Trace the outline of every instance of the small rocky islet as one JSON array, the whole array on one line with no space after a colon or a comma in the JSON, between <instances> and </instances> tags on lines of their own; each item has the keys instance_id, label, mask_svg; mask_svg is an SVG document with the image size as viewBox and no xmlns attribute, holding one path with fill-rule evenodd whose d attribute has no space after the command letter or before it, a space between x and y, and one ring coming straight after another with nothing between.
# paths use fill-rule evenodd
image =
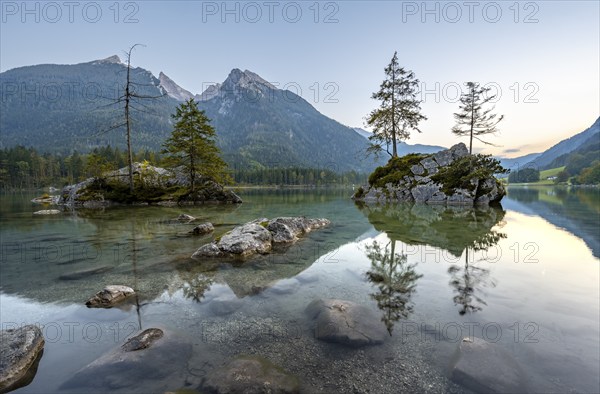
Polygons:
<instances>
[{"instance_id":1,"label":"small rocky islet","mask_svg":"<svg viewBox=\"0 0 600 394\"><path fill-rule=\"evenodd\" d=\"M506 172L496 160L482 155L470 155L465 143L459 143L446 150L442 150L434 154L411 154L401 157L394 157L384 166L378 168L369 176L369 185L358 189L352 197L357 202L372 204L379 204L403 202L408 203L419 203L468 206L497 204L507 194L503 184L493 175Z\"/></svg>"}]
</instances>

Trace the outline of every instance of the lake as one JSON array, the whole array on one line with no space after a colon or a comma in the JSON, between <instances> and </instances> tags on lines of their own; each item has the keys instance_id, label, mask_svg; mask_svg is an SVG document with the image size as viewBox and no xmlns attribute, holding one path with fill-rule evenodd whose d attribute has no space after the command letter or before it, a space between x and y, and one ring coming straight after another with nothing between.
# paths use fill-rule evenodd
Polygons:
<instances>
[{"instance_id":1,"label":"lake","mask_svg":"<svg viewBox=\"0 0 600 394\"><path fill-rule=\"evenodd\" d=\"M5 194L1 196L0 321L3 329L34 323L41 327L47 342L33 382L15 392L29 393L76 392L161 392L197 387L213 370L239 354L260 355L300 378L305 392L470 392L468 388L449 378L462 337L474 336L501 347L522 372L530 392L599 392L599 326L600 190L596 189L536 188L510 187L501 207L485 209L450 208L422 205L359 206L350 201L351 190L241 190L244 203L238 206L150 207L123 207L100 210L82 209L49 216L31 215L34 211L47 208L30 203L31 194ZM291 247L241 263L198 262L189 258L197 248L241 224L260 217L299 216L330 218L331 226L312 232ZM379 315L388 333L383 344L358 348L318 341L304 310L311 301L322 298L344 299L364 305ZM76 372L121 344L135 332L159 326L178 339L185 350L172 354L162 370L140 371L121 369L89 381L72 381ZM107 284L129 285L139 293L133 301L112 309L89 309L83 303ZM181 212L215 224L215 232L203 237L188 234L195 224L174 221Z\"/></svg>"}]
</instances>

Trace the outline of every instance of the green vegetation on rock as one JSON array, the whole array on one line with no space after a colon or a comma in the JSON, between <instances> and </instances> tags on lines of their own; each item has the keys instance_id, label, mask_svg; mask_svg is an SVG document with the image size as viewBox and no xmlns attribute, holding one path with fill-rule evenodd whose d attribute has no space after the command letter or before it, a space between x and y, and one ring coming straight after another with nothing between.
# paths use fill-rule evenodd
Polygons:
<instances>
[{"instance_id":1,"label":"green vegetation on rock","mask_svg":"<svg viewBox=\"0 0 600 394\"><path fill-rule=\"evenodd\" d=\"M439 172L431 177L433 181L443 185L441 190L448 195L453 194L456 189L465 189L473 192L477 186L476 194L476 198L490 191L478 186L478 180L493 178L495 174L504 174L509 171L503 168L498 160L493 158L489 155L476 154L462 157L454 161L448 166L440 168ZM499 181L495 181L499 184Z\"/></svg>"},{"instance_id":2,"label":"green vegetation on rock","mask_svg":"<svg viewBox=\"0 0 600 394\"><path fill-rule=\"evenodd\" d=\"M406 176L412 176L411 167L420 163L420 161L430 156L430 155L413 153L400 157L392 157L385 166L377 167L373 173L369 177L368 181L370 186L375 187L383 187L389 183L396 185Z\"/></svg>"}]
</instances>

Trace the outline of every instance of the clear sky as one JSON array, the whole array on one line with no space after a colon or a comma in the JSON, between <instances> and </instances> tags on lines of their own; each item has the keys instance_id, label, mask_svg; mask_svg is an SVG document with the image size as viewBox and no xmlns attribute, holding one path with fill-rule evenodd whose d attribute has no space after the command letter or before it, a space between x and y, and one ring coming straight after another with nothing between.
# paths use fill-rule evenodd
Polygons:
<instances>
[{"instance_id":1,"label":"clear sky","mask_svg":"<svg viewBox=\"0 0 600 394\"><path fill-rule=\"evenodd\" d=\"M365 117L378 103L370 98L384 77L383 70L396 50L401 66L414 71L427 92L422 108L428 120L422 123L422 134L413 134L409 142L450 146L460 140L449 132L454 123L452 114L458 110L458 87L468 80L487 84L498 92L497 112L505 115L499 134L487 139L500 147L478 146L485 152L511 157L542 150L590 126L600 114L600 1L465 1L449 2L395 1L305 1L291 2L269 1L242 2L200 1L86 1L26 2L1 0L0 5L0 71L28 65L46 63L71 64L118 55L135 43L146 44L134 52L133 64L150 70L156 75L162 71L191 93L200 93L208 84L223 81L232 68L249 69L276 85L299 93L322 113L348 126L363 127Z\"/></svg>"}]
</instances>

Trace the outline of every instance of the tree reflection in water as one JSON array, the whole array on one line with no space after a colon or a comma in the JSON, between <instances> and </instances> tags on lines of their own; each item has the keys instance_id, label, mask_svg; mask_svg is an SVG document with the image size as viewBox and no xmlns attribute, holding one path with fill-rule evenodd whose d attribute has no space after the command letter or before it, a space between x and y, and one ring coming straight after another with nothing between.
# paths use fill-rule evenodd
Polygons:
<instances>
[{"instance_id":1,"label":"tree reflection in water","mask_svg":"<svg viewBox=\"0 0 600 394\"><path fill-rule=\"evenodd\" d=\"M367 247L367 256L371 261L371 269L367 275L370 281L380 286L380 292L375 298L384 312L386 324L390 332L394 322L411 312L410 296L415 290L415 283L421 276L415 273L416 264L411 265L406 263L406 254L394 254L395 243L399 241L406 245L422 246L427 245L446 251L457 258L465 256L464 266L453 261L448 269L451 279L449 283L455 293L453 300L455 304L460 306L459 315L479 311L485 306L482 289L486 287L495 287L496 284L484 264L489 264L486 251L496 245L501 239L506 238L505 234L494 229L503 225L505 212L501 207L460 207L430 206L422 204L392 204L372 206L359 205L359 209L368 217L370 223L378 230L384 232L391 241L385 248L375 243ZM475 258L477 252L481 252L481 257ZM396 302L396 293L400 297Z\"/></svg>"},{"instance_id":2,"label":"tree reflection in water","mask_svg":"<svg viewBox=\"0 0 600 394\"><path fill-rule=\"evenodd\" d=\"M454 289L457 294L453 298L454 304L462 306L458 313L461 315L474 312L481 311L487 304L480 295L480 289L486 287L495 287L496 283L490 276L490 270L476 265L474 261L469 261L469 253L471 250L471 259L473 260L476 252L480 251L485 252L493 246L495 246L501 239L506 238L506 234L492 230L488 232L480 235L477 239L473 240L472 244L465 249L465 263L464 267L457 265L452 265L448 268L448 272L451 276L450 284ZM489 263L485 258L477 261L478 262Z\"/></svg>"},{"instance_id":3,"label":"tree reflection in water","mask_svg":"<svg viewBox=\"0 0 600 394\"><path fill-rule=\"evenodd\" d=\"M377 286L379 291L370 295L377 303L379 309L383 311L383 315L382 319L391 337L394 323L403 318L407 318L412 311L413 306L411 302L411 297L416 289L416 282L422 275L417 274L415 271L416 264L409 264L407 261L407 256L403 251L399 254L395 252L396 241L392 241L383 247L375 240L371 245L366 246L366 255L371 261L371 268L366 274L368 280Z\"/></svg>"}]
</instances>

